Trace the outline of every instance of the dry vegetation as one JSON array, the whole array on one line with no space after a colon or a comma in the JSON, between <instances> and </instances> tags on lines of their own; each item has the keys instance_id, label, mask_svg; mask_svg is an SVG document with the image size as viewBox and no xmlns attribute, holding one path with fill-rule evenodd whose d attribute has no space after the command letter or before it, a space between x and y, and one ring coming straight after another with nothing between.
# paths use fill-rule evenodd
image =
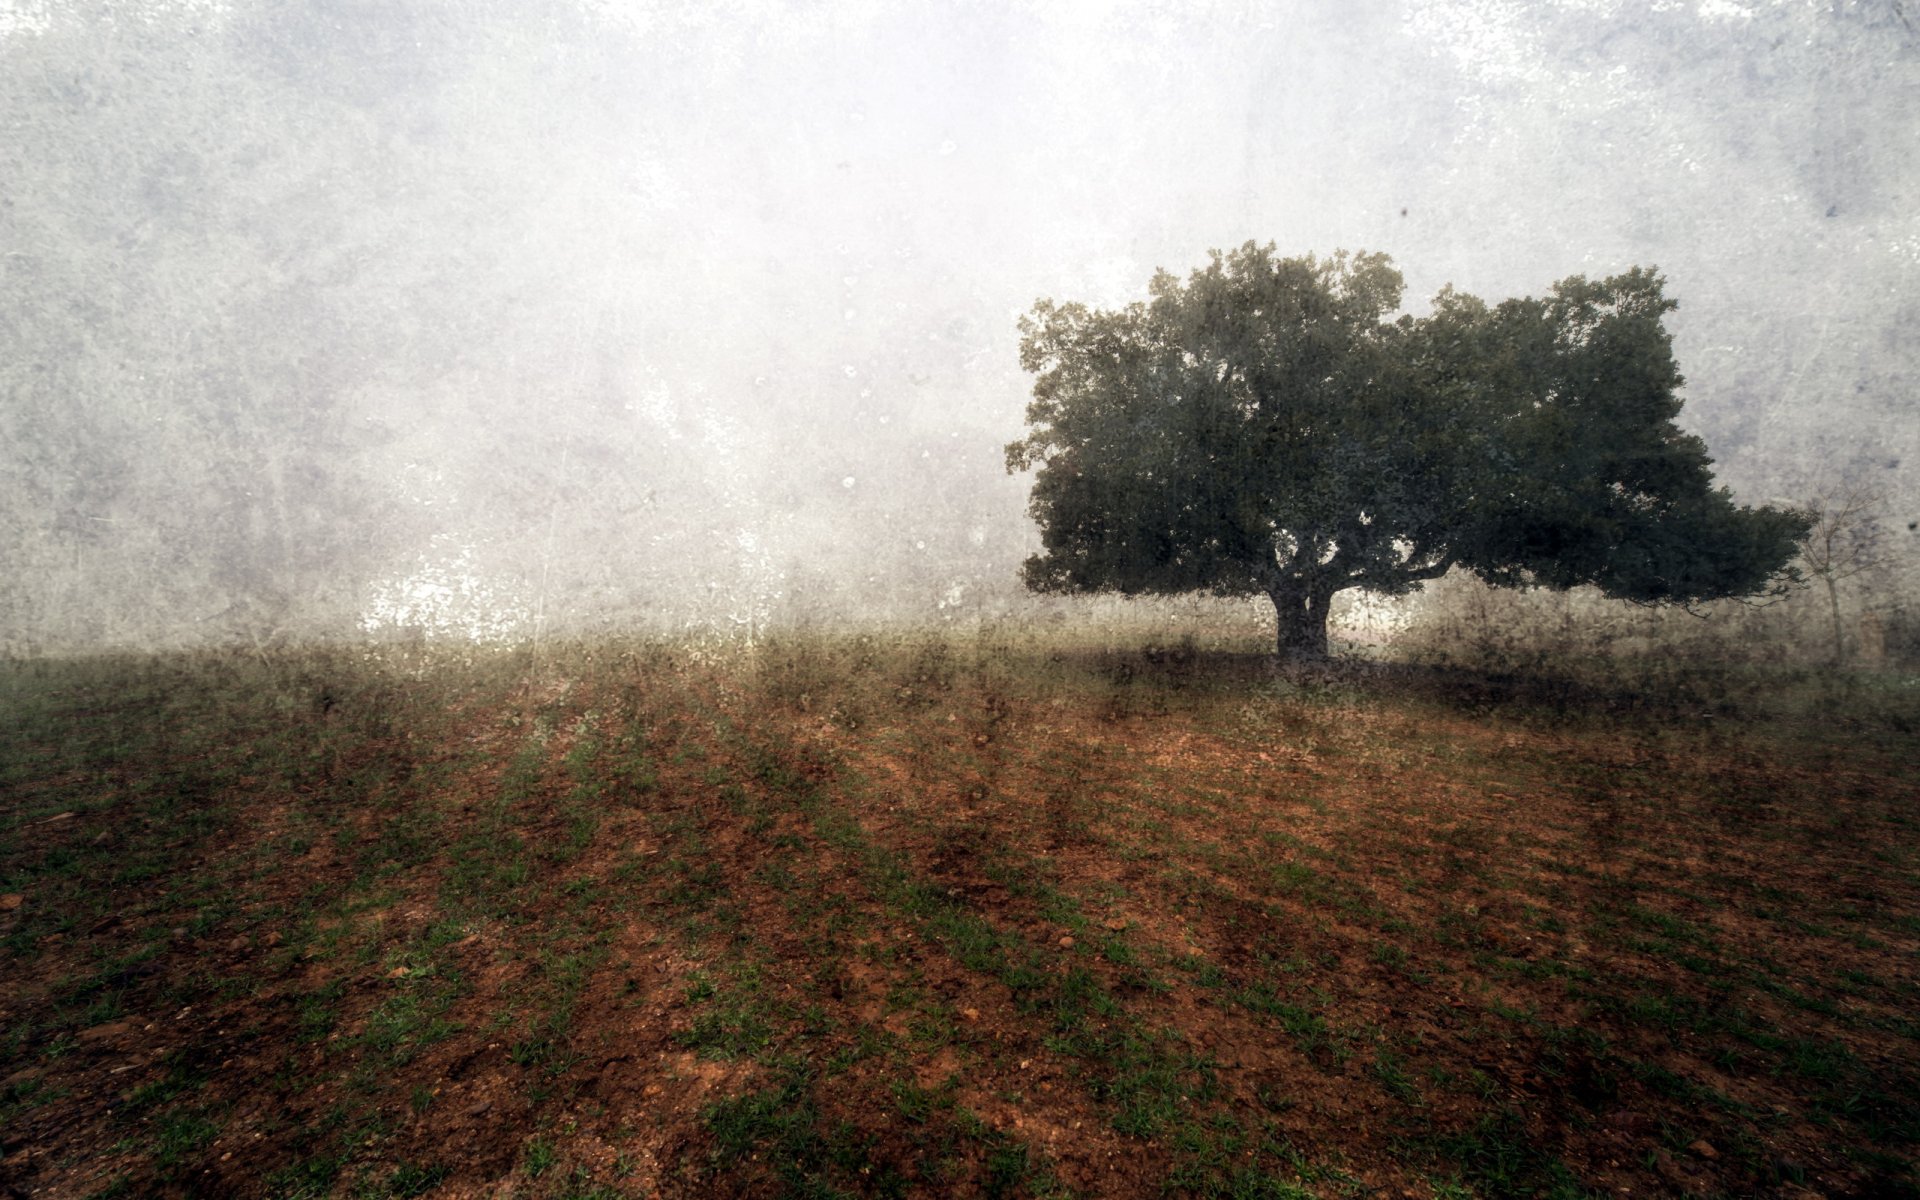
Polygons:
<instances>
[{"instance_id":1,"label":"dry vegetation","mask_svg":"<svg viewBox=\"0 0 1920 1200\"><path fill-rule=\"evenodd\" d=\"M1912 1195L1920 1119L1920 848L1912 767L1920 692L1909 675L1661 666L1657 678L1377 665L1288 677L1253 650L1179 644L1128 653L991 629L969 637L794 639L730 657L640 643L472 659L346 655L23 662L0 672L0 1187L21 1196L187 1195L1572 1197L1590 1195Z\"/></svg>"}]
</instances>

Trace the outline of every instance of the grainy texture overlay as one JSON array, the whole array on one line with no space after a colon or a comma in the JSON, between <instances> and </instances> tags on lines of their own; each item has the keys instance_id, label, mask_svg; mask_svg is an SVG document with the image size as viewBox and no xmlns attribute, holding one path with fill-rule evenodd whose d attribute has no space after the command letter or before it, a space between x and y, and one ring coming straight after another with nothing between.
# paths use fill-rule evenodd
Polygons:
<instances>
[{"instance_id":1,"label":"grainy texture overlay","mask_svg":"<svg viewBox=\"0 0 1920 1200\"><path fill-rule=\"evenodd\" d=\"M1915 354L1920 317L1920 0L968 0L0 0L0 1200L160 1197L1080 1197L1367 1200L1920 1197L1920 499Z\"/></svg>"}]
</instances>

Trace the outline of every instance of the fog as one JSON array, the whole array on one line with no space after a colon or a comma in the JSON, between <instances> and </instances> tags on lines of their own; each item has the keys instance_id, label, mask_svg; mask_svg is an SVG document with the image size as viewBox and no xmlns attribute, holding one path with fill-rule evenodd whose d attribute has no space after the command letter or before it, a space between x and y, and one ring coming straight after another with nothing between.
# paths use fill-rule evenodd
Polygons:
<instances>
[{"instance_id":1,"label":"fog","mask_svg":"<svg viewBox=\"0 0 1920 1200\"><path fill-rule=\"evenodd\" d=\"M1920 33L1899 1L1612 0L1101 4L983 2L908 14L889 4L237 1L233 3L13 3L0 9L0 631L6 651L375 635L510 638L611 629L757 631L802 622L970 620L1019 608L1017 565L1038 543L1002 448L1020 435L1029 382L1017 365L1018 317L1041 297L1112 305L1142 297L1156 267L1184 274L1214 249L1272 240L1285 254L1381 249L1404 271L1415 310L1446 283L1494 300L1647 263L1666 274L1691 428L1744 502L1801 498L1825 480L1868 478L1910 512L1920 228L1913 114L1920 111Z\"/></svg>"}]
</instances>

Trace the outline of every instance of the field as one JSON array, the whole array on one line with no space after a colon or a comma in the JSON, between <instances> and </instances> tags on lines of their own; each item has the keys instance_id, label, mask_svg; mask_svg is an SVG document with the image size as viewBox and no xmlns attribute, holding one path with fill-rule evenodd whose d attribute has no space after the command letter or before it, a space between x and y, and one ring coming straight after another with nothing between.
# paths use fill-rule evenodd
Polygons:
<instances>
[{"instance_id":1,"label":"field","mask_svg":"<svg viewBox=\"0 0 1920 1200\"><path fill-rule=\"evenodd\" d=\"M405 651L12 663L0 677L0 1196L1167 1196L1244 1197L1913 1196L1920 1117L1920 688L1910 676L1668 670L1660 686L1377 664L1282 674L1250 646L1119 650L991 629L964 636L790 638L728 655L646 642L482 655Z\"/></svg>"}]
</instances>

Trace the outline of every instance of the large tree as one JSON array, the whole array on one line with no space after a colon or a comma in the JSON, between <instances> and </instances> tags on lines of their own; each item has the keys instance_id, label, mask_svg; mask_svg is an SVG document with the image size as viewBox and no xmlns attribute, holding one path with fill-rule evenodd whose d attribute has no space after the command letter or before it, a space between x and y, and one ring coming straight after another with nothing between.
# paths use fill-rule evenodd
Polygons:
<instances>
[{"instance_id":1,"label":"large tree","mask_svg":"<svg viewBox=\"0 0 1920 1200\"><path fill-rule=\"evenodd\" d=\"M1686 604L1782 586L1808 521L1796 512L1738 507L1712 480L1704 444L1673 424L1681 406L1660 276L1639 268L1605 280L1565 279L1547 296L1492 305L1447 289L1424 319L1399 314L1403 281L1383 254L1285 258L1251 242L1181 280L1163 271L1152 280L1150 301L1111 311L1042 301L1023 322L1022 365L1036 377L1027 438L1008 446L1008 470L1037 469L1030 506L1045 547L1024 566L1029 588L1065 592L1266 594L1277 608L1279 652L1289 657L1324 657L1330 599L1346 588L1401 595L1459 565L1500 586L1596 586L1609 596L1644 603Z\"/></svg>"}]
</instances>

